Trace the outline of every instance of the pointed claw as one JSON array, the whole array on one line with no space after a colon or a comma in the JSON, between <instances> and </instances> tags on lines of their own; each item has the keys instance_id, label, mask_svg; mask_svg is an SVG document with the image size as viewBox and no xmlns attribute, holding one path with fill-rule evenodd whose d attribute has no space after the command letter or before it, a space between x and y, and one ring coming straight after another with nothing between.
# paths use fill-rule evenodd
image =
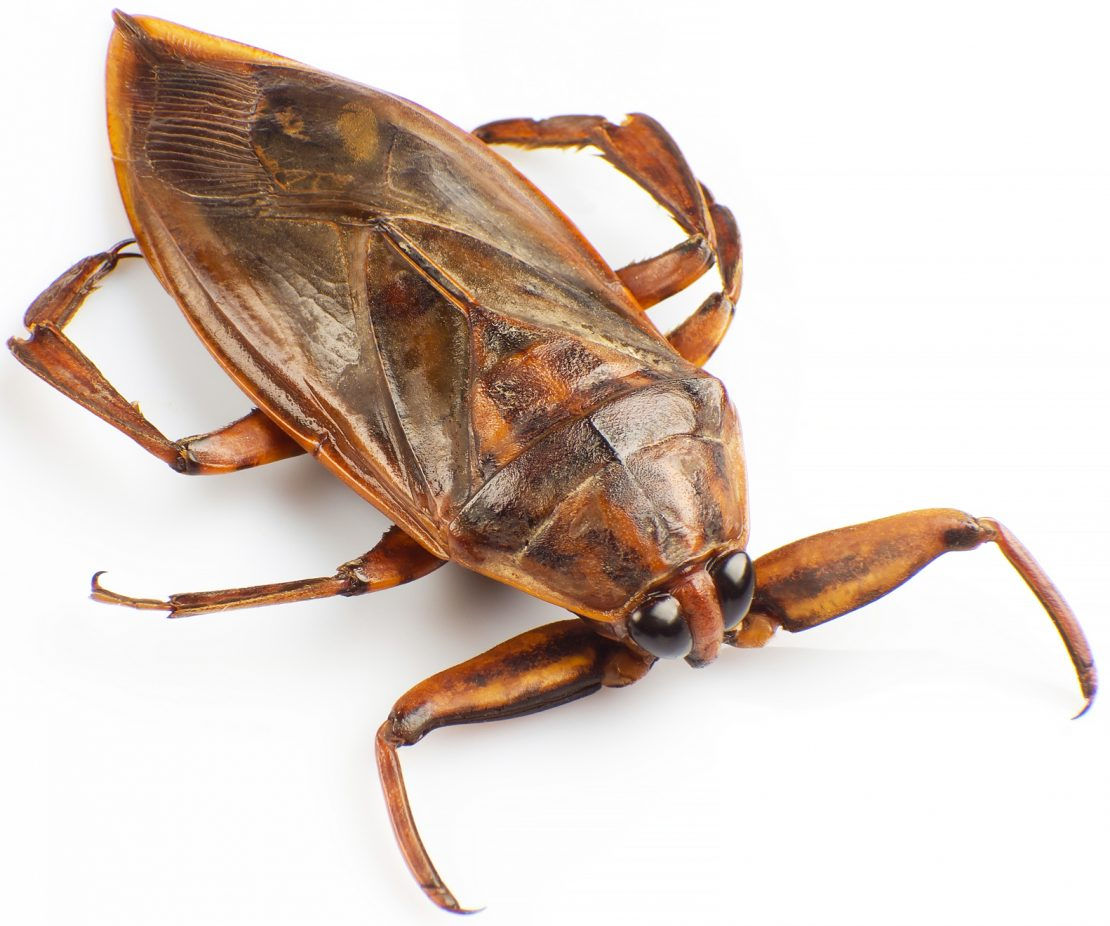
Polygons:
<instances>
[{"instance_id":1,"label":"pointed claw","mask_svg":"<svg viewBox=\"0 0 1110 926\"><path fill-rule=\"evenodd\" d=\"M1092 660L1077 665L1077 674L1082 694L1085 699L1084 705L1080 711L1073 716L1073 720L1082 717L1091 707L1097 694L1098 686L1097 669Z\"/></svg>"},{"instance_id":2,"label":"pointed claw","mask_svg":"<svg viewBox=\"0 0 1110 926\"><path fill-rule=\"evenodd\" d=\"M482 912L486 907L472 908L462 908L447 888L440 888L421 884L421 888L432 902L441 909L459 915L471 915Z\"/></svg>"},{"instance_id":3,"label":"pointed claw","mask_svg":"<svg viewBox=\"0 0 1110 926\"><path fill-rule=\"evenodd\" d=\"M1077 719L1086 714L1093 704L1097 691L1097 676L1095 668L1092 664L1087 670L1080 675L1080 680L1082 692L1086 700L1083 708L1071 719Z\"/></svg>"},{"instance_id":4,"label":"pointed claw","mask_svg":"<svg viewBox=\"0 0 1110 926\"><path fill-rule=\"evenodd\" d=\"M173 605L169 602L164 600L135 598L114 592L102 586L99 580L101 575L105 574L104 570L94 573L91 582L91 598L99 602L120 605L142 610L153 610L173 612Z\"/></svg>"},{"instance_id":5,"label":"pointed claw","mask_svg":"<svg viewBox=\"0 0 1110 926\"><path fill-rule=\"evenodd\" d=\"M143 255L137 252L128 252L123 249L138 244L134 238L128 238L118 242L105 252L105 262L108 270L113 269L119 259L126 258L141 258Z\"/></svg>"}]
</instances>

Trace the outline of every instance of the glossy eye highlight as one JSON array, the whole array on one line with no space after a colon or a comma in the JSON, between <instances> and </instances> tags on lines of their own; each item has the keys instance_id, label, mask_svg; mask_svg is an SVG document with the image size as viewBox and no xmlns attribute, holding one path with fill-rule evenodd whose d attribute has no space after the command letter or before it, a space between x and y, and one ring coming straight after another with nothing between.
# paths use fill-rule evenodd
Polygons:
<instances>
[{"instance_id":1,"label":"glossy eye highlight","mask_svg":"<svg viewBox=\"0 0 1110 926\"><path fill-rule=\"evenodd\" d=\"M755 577L753 565L748 555L741 551L726 556L714 563L710 570L716 586L725 630L730 630L736 627L746 615L751 605L755 588Z\"/></svg>"},{"instance_id":2,"label":"glossy eye highlight","mask_svg":"<svg viewBox=\"0 0 1110 926\"><path fill-rule=\"evenodd\" d=\"M629 620L629 631L633 640L645 650L660 658L679 658L685 656L692 648L692 637L677 600L672 595L660 595L646 601L633 612Z\"/></svg>"}]
</instances>

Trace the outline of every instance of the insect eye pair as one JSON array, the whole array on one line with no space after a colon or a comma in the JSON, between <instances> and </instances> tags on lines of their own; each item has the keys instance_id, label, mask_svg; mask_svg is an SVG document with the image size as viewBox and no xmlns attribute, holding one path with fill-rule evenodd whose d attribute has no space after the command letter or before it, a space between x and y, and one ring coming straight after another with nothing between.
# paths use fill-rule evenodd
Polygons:
<instances>
[{"instance_id":1,"label":"insect eye pair","mask_svg":"<svg viewBox=\"0 0 1110 926\"><path fill-rule=\"evenodd\" d=\"M692 648L692 636L678 601L672 595L662 594L649 599L633 612L629 620L629 631L633 640L645 650L660 658L679 658L685 656ZM709 570L714 580L725 631L735 628L747 614L753 599L755 587L754 570L749 556L743 551L725 555L710 565Z\"/></svg>"}]
</instances>

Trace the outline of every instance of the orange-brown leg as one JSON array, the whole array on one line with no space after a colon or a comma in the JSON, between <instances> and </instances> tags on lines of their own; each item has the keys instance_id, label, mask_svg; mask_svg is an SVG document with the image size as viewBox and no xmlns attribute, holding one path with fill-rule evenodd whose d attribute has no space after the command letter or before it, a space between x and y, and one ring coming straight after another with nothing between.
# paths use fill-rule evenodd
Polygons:
<instances>
[{"instance_id":1,"label":"orange-brown leg","mask_svg":"<svg viewBox=\"0 0 1110 926\"><path fill-rule=\"evenodd\" d=\"M64 273L31 304L23 320L31 336L24 340L13 338L7 344L18 360L51 385L136 441L139 445L177 471L190 474L212 474L232 471L291 457L305 451L259 410L219 430L174 441L166 437L110 384L90 360L64 335L63 330L90 294L122 259L142 256L122 249L134 242L127 240L100 254L83 259Z\"/></svg>"},{"instance_id":2,"label":"orange-brown leg","mask_svg":"<svg viewBox=\"0 0 1110 926\"><path fill-rule=\"evenodd\" d=\"M638 680L648 671L655 659L637 655L619 643L599 637L579 619L557 622L519 635L470 660L438 674L415 686L398 701L377 734L376 749L379 772L393 828L407 866L426 895L440 908L457 913L474 912L462 908L437 873L417 831L405 789L397 753L398 747L411 745L436 728L449 725L503 719L541 711L593 693L603 687L621 687Z\"/></svg>"},{"instance_id":3,"label":"orange-brown leg","mask_svg":"<svg viewBox=\"0 0 1110 926\"><path fill-rule=\"evenodd\" d=\"M322 577L256 586L203 592L174 594L165 599L144 599L119 594L103 587L99 581L102 572L93 576L91 597L95 600L142 610L164 611L171 619L197 614L338 596L348 597L393 587L427 575L445 562L427 551L398 527L391 527L374 548L362 556L341 565L333 576Z\"/></svg>"},{"instance_id":4,"label":"orange-brown leg","mask_svg":"<svg viewBox=\"0 0 1110 926\"><path fill-rule=\"evenodd\" d=\"M644 188L689 235L687 240L658 256L623 267L616 272L644 309L687 287L716 262L723 289L709 297L695 313L667 336L682 356L699 366L712 354L727 330L740 289L742 262L740 237L733 215L727 208L715 202L707 189L695 178L675 142L657 122L644 114L632 114L619 126L599 116L577 115L555 117L543 120L511 119L488 123L473 131L477 137L491 144L509 144L524 147L596 147L609 162Z\"/></svg>"},{"instance_id":5,"label":"orange-brown leg","mask_svg":"<svg viewBox=\"0 0 1110 926\"><path fill-rule=\"evenodd\" d=\"M1004 526L991 518L975 518L954 509L931 509L905 513L804 538L765 555L755 561L756 591L749 614L727 641L737 646L762 646L779 626L791 632L803 631L850 612L887 594L943 553L973 549L986 542L994 542L1042 604L1060 634L1073 662L1086 703L1081 714L1091 705L1097 689L1097 675L1091 651L1078 622L1067 603L1030 554Z\"/></svg>"}]
</instances>

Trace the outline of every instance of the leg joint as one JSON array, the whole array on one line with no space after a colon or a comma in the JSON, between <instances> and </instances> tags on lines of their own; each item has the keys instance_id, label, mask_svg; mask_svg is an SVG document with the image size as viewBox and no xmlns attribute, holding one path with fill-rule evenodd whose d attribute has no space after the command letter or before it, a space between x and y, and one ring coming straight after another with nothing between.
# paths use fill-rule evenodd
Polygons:
<instances>
[{"instance_id":1,"label":"leg joint","mask_svg":"<svg viewBox=\"0 0 1110 926\"><path fill-rule=\"evenodd\" d=\"M413 745L418 742L433 728L428 725L428 712L419 706L407 707L398 704L393 709L377 735L386 743L395 748Z\"/></svg>"},{"instance_id":2,"label":"leg joint","mask_svg":"<svg viewBox=\"0 0 1110 926\"><path fill-rule=\"evenodd\" d=\"M985 542L994 540L997 533L990 519L977 519L965 515L963 522L950 527L943 531L942 540L947 550L952 551L965 551L973 549Z\"/></svg>"},{"instance_id":3,"label":"leg joint","mask_svg":"<svg viewBox=\"0 0 1110 926\"><path fill-rule=\"evenodd\" d=\"M337 569L336 576L343 584L338 594L345 597L352 597L368 592L371 582L362 570L363 558L358 559L344 564Z\"/></svg>"}]
</instances>

